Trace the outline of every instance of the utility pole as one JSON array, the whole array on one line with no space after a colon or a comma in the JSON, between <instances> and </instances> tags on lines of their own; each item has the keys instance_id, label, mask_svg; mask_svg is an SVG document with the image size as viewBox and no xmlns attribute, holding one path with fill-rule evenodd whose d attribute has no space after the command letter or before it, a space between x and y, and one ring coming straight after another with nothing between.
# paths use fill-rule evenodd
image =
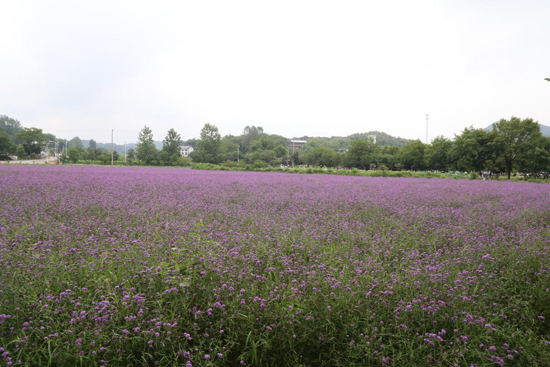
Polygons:
<instances>
[{"instance_id":1,"label":"utility pole","mask_svg":"<svg viewBox=\"0 0 550 367\"><path fill-rule=\"evenodd\" d=\"M428 126L429 117L428 113L427 115L426 113L426 129L425 136L426 144L429 144Z\"/></svg>"},{"instance_id":2,"label":"utility pole","mask_svg":"<svg viewBox=\"0 0 550 367\"><path fill-rule=\"evenodd\" d=\"M111 160L112 166L114 165L114 161L113 144L113 139L114 129L112 129L112 133L111 148Z\"/></svg>"}]
</instances>

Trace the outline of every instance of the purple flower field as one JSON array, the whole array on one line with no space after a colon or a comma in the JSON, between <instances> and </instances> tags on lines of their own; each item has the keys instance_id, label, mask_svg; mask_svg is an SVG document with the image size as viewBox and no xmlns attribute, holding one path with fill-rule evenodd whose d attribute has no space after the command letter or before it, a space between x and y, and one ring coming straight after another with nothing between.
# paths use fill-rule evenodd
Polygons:
<instances>
[{"instance_id":1,"label":"purple flower field","mask_svg":"<svg viewBox=\"0 0 550 367\"><path fill-rule=\"evenodd\" d=\"M451 366L550 366L550 184L439 179L383 178L151 168L0 166L0 365L43 366Z\"/></svg>"}]
</instances>

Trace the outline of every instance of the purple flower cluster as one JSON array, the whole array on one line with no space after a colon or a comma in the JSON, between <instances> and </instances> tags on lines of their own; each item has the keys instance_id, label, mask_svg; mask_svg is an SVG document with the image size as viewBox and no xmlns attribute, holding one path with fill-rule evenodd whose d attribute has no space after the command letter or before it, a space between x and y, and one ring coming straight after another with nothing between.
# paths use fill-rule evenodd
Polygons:
<instances>
[{"instance_id":1,"label":"purple flower cluster","mask_svg":"<svg viewBox=\"0 0 550 367\"><path fill-rule=\"evenodd\" d=\"M550 363L550 274L550 185L529 183L424 179L383 178L151 168L71 167L32 167L0 166L0 357L7 365L51 360L57 365L74 365L84 358L91 365L265 365L281 359L287 365L314 365L324 360L327 365L525 365Z\"/></svg>"}]
</instances>

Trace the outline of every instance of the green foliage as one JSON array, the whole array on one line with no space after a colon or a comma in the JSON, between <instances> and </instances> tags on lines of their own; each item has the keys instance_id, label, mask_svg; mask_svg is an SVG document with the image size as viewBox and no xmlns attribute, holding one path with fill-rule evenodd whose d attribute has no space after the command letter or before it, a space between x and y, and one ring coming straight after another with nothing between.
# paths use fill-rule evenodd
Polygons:
<instances>
[{"instance_id":1,"label":"green foliage","mask_svg":"<svg viewBox=\"0 0 550 367\"><path fill-rule=\"evenodd\" d=\"M16 148L16 147L10 135L9 134L2 131L0 131L0 153L14 153Z\"/></svg>"},{"instance_id":2,"label":"green foliage","mask_svg":"<svg viewBox=\"0 0 550 367\"><path fill-rule=\"evenodd\" d=\"M28 156L22 144L18 144L16 148L15 154L18 158L19 159L23 159L28 157Z\"/></svg>"},{"instance_id":3,"label":"green foliage","mask_svg":"<svg viewBox=\"0 0 550 367\"><path fill-rule=\"evenodd\" d=\"M513 117L509 120L502 119L493 125L494 135L495 155L503 160L505 169L509 179L510 178L512 170L531 165L530 163L536 160L544 160L548 158L539 150L537 153L536 147L540 148L544 141L538 123L530 119L526 119L522 120L516 117ZM535 159L535 155L538 155L537 159Z\"/></svg>"},{"instance_id":4,"label":"green foliage","mask_svg":"<svg viewBox=\"0 0 550 367\"><path fill-rule=\"evenodd\" d=\"M157 150L154 143L152 131L149 127L145 126L139 133L137 147L136 152L136 156L138 160L145 164L151 164L157 157Z\"/></svg>"},{"instance_id":5,"label":"green foliage","mask_svg":"<svg viewBox=\"0 0 550 367\"><path fill-rule=\"evenodd\" d=\"M25 128L19 131L16 135L16 142L23 145L25 151L28 155L35 154L39 154L44 146L45 147L48 141L44 135L42 129L34 128Z\"/></svg>"},{"instance_id":6,"label":"green foliage","mask_svg":"<svg viewBox=\"0 0 550 367\"><path fill-rule=\"evenodd\" d=\"M347 137L348 140L351 141L358 139L367 141L370 139L370 135L376 135L376 142L378 145L403 147L411 141L407 139L398 138L394 137L382 132L376 131L372 131L365 133L357 134L353 134Z\"/></svg>"},{"instance_id":7,"label":"green foliage","mask_svg":"<svg viewBox=\"0 0 550 367\"><path fill-rule=\"evenodd\" d=\"M340 165L342 160L342 155L331 149L327 147L319 146L310 150L306 155L305 159L307 164L314 166L336 167Z\"/></svg>"},{"instance_id":8,"label":"green foliage","mask_svg":"<svg viewBox=\"0 0 550 367\"><path fill-rule=\"evenodd\" d=\"M387 169L398 170L402 167L399 159L401 148L396 146L382 146L378 148L375 157L376 163L378 168L383 169Z\"/></svg>"},{"instance_id":9,"label":"green foliage","mask_svg":"<svg viewBox=\"0 0 550 367\"><path fill-rule=\"evenodd\" d=\"M246 161L255 164L260 161L264 162L267 165L280 165L287 157L286 139L275 135L262 136L259 140L254 140L251 144L248 150L248 154L246 156Z\"/></svg>"},{"instance_id":10,"label":"green foliage","mask_svg":"<svg viewBox=\"0 0 550 367\"><path fill-rule=\"evenodd\" d=\"M485 170L497 170L494 153L494 145L495 133L486 131L483 129L475 129L471 127L465 129L461 135L456 136L453 149L451 153L452 158L459 170L472 171L481 172Z\"/></svg>"},{"instance_id":11,"label":"green foliage","mask_svg":"<svg viewBox=\"0 0 550 367\"><path fill-rule=\"evenodd\" d=\"M191 153L191 157L194 162L205 163L219 163L224 159L220 153L221 144L221 136L216 126L206 123L200 133L200 138L197 142L197 150Z\"/></svg>"},{"instance_id":12,"label":"green foliage","mask_svg":"<svg viewBox=\"0 0 550 367\"><path fill-rule=\"evenodd\" d=\"M162 150L169 158L174 156L177 158L181 156L180 148L181 144L181 136L172 128L168 131L167 135L163 141L163 146Z\"/></svg>"},{"instance_id":13,"label":"green foliage","mask_svg":"<svg viewBox=\"0 0 550 367\"><path fill-rule=\"evenodd\" d=\"M136 158L136 153L134 149L133 148L129 148L131 149L128 149L127 154L127 160L132 161Z\"/></svg>"},{"instance_id":14,"label":"green foliage","mask_svg":"<svg viewBox=\"0 0 550 367\"><path fill-rule=\"evenodd\" d=\"M22 125L19 121L4 115L0 115L0 131L4 131L6 133L13 139L15 139L16 134L23 129Z\"/></svg>"},{"instance_id":15,"label":"green foliage","mask_svg":"<svg viewBox=\"0 0 550 367\"><path fill-rule=\"evenodd\" d=\"M371 165L375 163L375 156L377 148L376 144L372 140L354 140L351 144L345 158L345 163L346 167L353 167L358 168L369 169Z\"/></svg>"},{"instance_id":16,"label":"green foliage","mask_svg":"<svg viewBox=\"0 0 550 367\"><path fill-rule=\"evenodd\" d=\"M419 140L413 140L403 147L400 152L399 156L401 164L403 169L408 170L424 170L426 167L425 161L424 152L426 145Z\"/></svg>"},{"instance_id":17,"label":"green foliage","mask_svg":"<svg viewBox=\"0 0 550 367\"><path fill-rule=\"evenodd\" d=\"M191 166L192 162L190 158L181 156L177 158L176 165L182 167L186 167Z\"/></svg>"},{"instance_id":18,"label":"green foliage","mask_svg":"<svg viewBox=\"0 0 550 367\"><path fill-rule=\"evenodd\" d=\"M89 147L93 149L97 148L97 142L93 139L92 138L89 142Z\"/></svg>"},{"instance_id":19,"label":"green foliage","mask_svg":"<svg viewBox=\"0 0 550 367\"><path fill-rule=\"evenodd\" d=\"M67 152L68 160L71 163L76 163L80 160L84 160L87 156L86 152L83 148L79 148L75 147L76 148L69 148Z\"/></svg>"},{"instance_id":20,"label":"green foliage","mask_svg":"<svg viewBox=\"0 0 550 367\"><path fill-rule=\"evenodd\" d=\"M442 136L439 136L433 140L431 144L426 146L425 149L424 154L426 166L431 169L443 171L444 170L449 170L452 165L451 151L452 153L453 144L451 140L447 139Z\"/></svg>"},{"instance_id":21,"label":"green foliage","mask_svg":"<svg viewBox=\"0 0 550 367\"><path fill-rule=\"evenodd\" d=\"M221 139L220 155L224 157L225 160L233 161L235 162L243 158L243 154L241 150L240 145L238 142L241 139L238 137L226 136Z\"/></svg>"},{"instance_id":22,"label":"green foliage","mask_svg":"<svg viewBox=\"0 0 550 367\"><path fill-rule=\"evenodd\" d=\"M93 148L90 146L86 151L86 159L92 161L96 161L100 160L101 156L103 152L101 149L97 148Z\"/></svg>"},{"instance_id":23,"label":"green foliage","mask_svg":"<svg viewBox=\"0 0 550 367\"><path fill-rule=\"evenodd\" d=\"M112 164L110 163L119 161L120 157L119 153L117 151L113 151L111 156L111 152L105 151L101 154L100 159L101 163L107 165Z\"/></svg>"},{"instance_id":24,"label":"green foliage","mask_svg":"<svg viewBox=\"0 0 550 367\"><path fill-rule=\"evenodd\" d=\"M254 141L258 140L264 136L264 132L262 127L258 126L259 127L253 126L246 126L243 130L242 137L241 135L242 145L242 152L247 153L251 145Z\"/></svg>"},{"instance_id":25,"label":"green foliage","mask_svg":"<svg viewBox=\"0 0 550 367\"><path fill-rule=\"evenodd\" d=\"M84 147L81 139L77 136L76 136L68 142L68 146L72 148L79 148L84 149Z\"/></svg>"}]
</instances>

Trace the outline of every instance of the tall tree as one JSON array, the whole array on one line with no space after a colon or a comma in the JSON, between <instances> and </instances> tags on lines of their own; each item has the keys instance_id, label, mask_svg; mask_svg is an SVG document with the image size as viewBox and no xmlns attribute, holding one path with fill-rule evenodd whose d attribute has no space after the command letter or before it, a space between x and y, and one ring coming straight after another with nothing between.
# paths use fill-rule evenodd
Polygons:
<instances>
[{"instance_id":1,"label":"tall tree","mask_svg":"<svg viewBox=\"0 0 550 367\"><path fill-rule=\"evenodd\" d=\"M162 164L166 164L171 165L175 164L181 156L180 145L181 147L181 137L173 128L168 131L167 135L163 141L163 148L159 153L158 157Z\"/></svg>"},{"instance_id":2,"label":"tall tree","mask_svg":"<svg viewBox=\"0 0 550 367\"><path fill-rule=\"evenodd\" d=\"M411 141L401 149L399 157L402 165L402 168L406 170L424 170L426 167L424 154L426 145L419 140Z\"/></svg>"},{"instance_id":3,"label":"tall tree","mask_svg":"<svg viewBox=\"0 0 550 367\"><path fill-rule=\"evenodd\" d=\"M33 154L39 154L42 148L47 144L47 140L42 131L42 129L34 128L25 128L16 134L16 141L21 144L22 144L25 150L26 154L30 155Z\"/></svg>"},{"instance_id":4,"label":"tall tree","mask_svg":"<svg viewBox=\"0 0 550 367\"><path fill-rule=\"evenodd\" d=\"M145 126L140 132L138 137L138 141L136 151L136 155L138 160L146 164L150 164L156 157L157 153L157 150L154 143L152 131L149 127Z\"/></svg>"},{"instance_id":5,"label":"tall tree","mask_svg":"<svg viewBox=\"0 0 550 367\"><path fill-rule=\"evenodd\" d=\"M375 158L377 147L375 143L370 139L366 140L362 140L356 139L351 144L346 155L345 159L345 163L347 167L351 167L369 169L371 164L375 164Z\"/></svg>"},{"instance_id":6,"label":"tall tree","mask_svg":"<svg viewBox=\"0 0 550 367\"><path fill-rule=\"evenodd\" d=\"M0 153L14 153L15 151L16 147L10 135L0 130Z\"/></svg>"},{"instance_id":7,"label":"tall tree","mask_svg":"<svg viewBox=\"0 0 550 367\"><path fill-rule=\"evenodd\" d=\"M249 163L253 163L259 161L265 162L269 165L280 165L285 159L287 155L286 139L276 135L267 135L269 136L264 136L258 140L254 140L250 146L246 158Z\"/></svg>"},{"instance_id":8,"label":"tall tree","mask_svg":"<svg viewBox=\"0 0 550 367\"><path fill-rule=\"evenodd\" d=\"M69 147L72 148L79 148L84 149L83 143L81 139L77 136L73 137L68 143Z\"/></svg>"},{"instance_id":9,"label":"tall tree","mask_svg":"<svg viewBox=\"0 0 550 367\"><path fill-rule=\"evenodd\" d=\"M197 143L198 150L191 153L191 157L194 161L204 163L219 163L223 158L220 154L221 140L221 136L216 126L206 123L202 129L200 134L200 138Z\"/></svg>"},{"instance_id":10,"label":"tall tree","mask_svg":"<svg viewBox=\"0 0 550 367\"><path fill-rule=\"evenodd\" d=\"M522 120L516 117L511 117L510 121L503 119L493 125L493 130L496 134L495 144L498 156L503 159L504 165L509 180L512 170L520 167L524 162L529 161L530 157L537 147L541 146L543 137L541 133L539 124L530 118Z\"/></svg>"},{"instance_id":11,"label":"tall tree","mask_svg":"<svg viewBox=\"0 0 550 367\"><path fill-rule=\"evenodd\" d=\"M450 140L442 136L439 136L434 139L431 144L426 146L424 153L427 168L435 170L445 170L449 169L452 161L451 158L451 152L453 144Z\"/></svg>"},{"instance_id":12,"label":"tall tree","mask_svg":"<svg viewBox=\"0 0 550 367\"><path fill-rule=\"evenodd\" d=\"M97 142L93 139L92 138L89 142L89 147L93 149L96 149L97 147Z\"/></svg>"},{"instance_id":13,"label":"tall tree","mask_svg":"<svg viewBox=\"0 0 550 367\"><path fill-rule=\"evenodd\" d=\"M170 156L176 155L177 157L181 156L180 148L181 144L181 136L172 128L168 131L167 135L163 141L163 146L162 151L166 152Z\"/></svg>"},{"instance_id":14,"label":"tall tree","mask_svg":"<svg viewBox=\"0 0 550 367\"><path fill-rule=\"evenodd\" d=\"M308 165L318 166L335 167L339 165L341 160L341 155L334 150L330 148L322 146L317 146L310 150L305 156L306 161Z\"/></svg>"},{"instance_id":15,"label":"tall tree","mask_svg":"<svg viewBox=\"0 0 550 367\"><path fill-rule=\"evenodd\" d=\"M385 167L389 169L395 170L400 169L401 165L399 158L400 154L401 148L397 146L381 146L377 151L375 157L375 161L377 166L382 169Z\"/></svg>"},{"instance_id":16,"label":"tall tree","mask_svg":"<svg viewBox=\"0 0 550 367\"><path fill-rule=\"evenodd\" d=\"M495 170L497 167L497 162L495 161L494 148L495 133L481 129L475 129L472 127L464 129L461 135L455 137L454 145L451 154L452 159L458 170L474 171L480 173L484 170Z\"/></svg>"},{"instance_id":17,"label":"tall tree","mask_svg":"<svg viewBox=\"0 0 550 367\"><path fill-rule=\"evenodd\" d=\"M2 130L12 137L13 139L19 131L23 130L23 128L20 122L19 121L4 115L0 115L0 130Z\"/></svg>"},{"instance_id":18,"label":"tall tree","mask_svg":"<svg viewBox=\"0 0 550 367\"><path fill-rule=\"evenodd\" d=\"M136 155L136 153L134 149L132 148L130 148L127 153L127 157L128 161L133 161L135 159Z\"/></svg>"},{"instance_id":19,"label":"tall tree","mask_svg":"<svg viewBox=\"0 0 550 367\"><path fill-rule=\"evenodd\" d=\"M250 147L251 143L256 140L259 140L264 134L263 128L259 126L258 127L254 126L247 126L243 129L242 138L242 148L245 153L247 152Z\"/></svg>"}]
</instances>

